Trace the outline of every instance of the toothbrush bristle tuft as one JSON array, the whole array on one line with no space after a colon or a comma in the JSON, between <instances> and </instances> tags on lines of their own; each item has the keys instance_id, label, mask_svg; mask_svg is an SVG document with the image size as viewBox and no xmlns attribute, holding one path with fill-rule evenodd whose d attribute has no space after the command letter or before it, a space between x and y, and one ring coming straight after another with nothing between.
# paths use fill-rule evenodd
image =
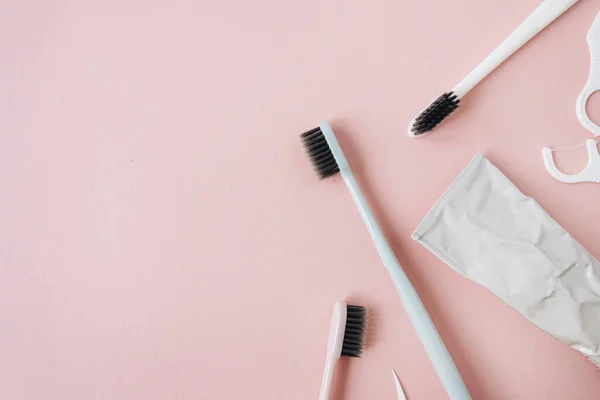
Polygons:
<instances>
[{"instance_id":1,"label":"toothbrush bristle tuft","mask_svg":"<svg viewBox=\"0 0 600 400\"><path fill-rule=\"evenodd\" d=\"M366 337L367 315L367 309L362 306L347 305L347 313L346 324L343 342L341 355L348 357L360 357L364 347Z\"/></svg>"},{"instance_id":2,"label":"toothbrush bristle tuft","mask_svg":"<svg viewBox=\"0 0 600 400\"><path fill-rule=\"evenodd\" d=\"M324 179L330 176L334 175L340 171L338 164L321 129L317 127L302 134L301 137L304 147L320 179Z\"/></svg>"},{"instance_id":3,"label":"toothbrush bristle tuft","mask_svg":"<svg viewBox=\"0 0 600 400\"><path fill-rule=\"evenodd\" d=\"M420 135L431 131L445 119L455 110L459 107L460 100L453 91L442 94L442 95L433 102L416 118L411 130L416 135Z\"/></svg>"}]
</instances>

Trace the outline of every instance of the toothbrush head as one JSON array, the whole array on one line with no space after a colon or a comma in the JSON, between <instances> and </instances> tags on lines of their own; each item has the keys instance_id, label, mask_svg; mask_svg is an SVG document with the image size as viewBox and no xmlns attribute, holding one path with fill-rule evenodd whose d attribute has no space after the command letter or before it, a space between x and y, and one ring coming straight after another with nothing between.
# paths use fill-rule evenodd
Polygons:
<instances>
[{"instance_id":1,"label":"toothbrush head","mask_svg":"<svg viewBox=\"0 0 600 400\"><path fill-rule=\"evenodd\" d=\"M330 176L337 174L340 170L338 163L320 126L302 134L300 136L306 151L320 179L324 179Z\"/></svg>"},{"instance_id":2,"label":"toothbrush head","mask_svg":"<svg viewBox=\"0 0 600 400\"><path fill-rule=\"evenodd\" d=\"M362 306L347 305L345 302L341 301L335 304L329 337L328 346L328 360L337 360L340 356L357 358L361 356L364 346L365 340L367 313L367 309Z\"/></svg>"},{"instance_id":3,"label":"toothbrush head","mask_svg":"<svg viewBox=\"0 0 600 400\"><path fill-rule=\"evenodd\" d=\"M435 100L412 121L409 130L409 136L414 137L419 137L431 131L435 128L455 110L457 109L461 101L453 91L451 91L441 95Z\"/></svg>"},{"instance_id":4,"label":"toothbrush head","mask_svg":"<svg viewBox=\"0 0 600 400\"><path fill-rule=\"evenodd\" d=\"M346 305L347 310L346 323L342 347L341 356L352 357L360 357L364 348L366 335L367 315L367 309L362 306Z\"/></svg>"},{"instance_id":5,"label":"toothbrush head","mask_svg":"<svg viewBox=\"0 0 600 400\"><path fill-rule=\"evenodd\" d=\"M330 399L330 396L336 365L340 357L361 357L363 348L366 338L365 338L367 315L367 311L365 307L348 305L345 302L341 301L335 304L328 341L326 362L323 377L319 399L324 400Z\"/></svg>"}]
</instances>

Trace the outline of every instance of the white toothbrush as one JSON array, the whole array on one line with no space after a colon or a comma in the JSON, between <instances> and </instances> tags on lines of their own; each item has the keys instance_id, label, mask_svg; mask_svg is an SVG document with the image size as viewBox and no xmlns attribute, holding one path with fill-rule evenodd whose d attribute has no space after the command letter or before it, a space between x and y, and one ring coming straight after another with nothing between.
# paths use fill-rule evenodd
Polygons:
<instances>
[{"instance_id":1,"label":"white toothbrush","mask_svg":"<svg viewBox=\"0 0 600 400\"><path fill-rule=\"evenodd\" d=\"M341 356L348 357L360 357L364 346L366 329L367 311L365 307L348 305L344 302L339 302L335 304L329 336L326 362L322 382L319 400L329 400L331 394L335 369L338 361Z\"/></svg>"},{"instance_id":2,"label":"white toothbrush","mask_svg":"<svg viewBox=\"0 0 600 400\"><path fill-rule=\"evenodd\" d=\"M431 103L416 117L409 124L408 133L409 137L423 137L434 129L458 107L461 100L467 93L504 61L533 37L552 22L579 0L545 0L484 60L449 92L444 93Z\"/></svg>"},{"instance_id":3,"label":"white toothbrush","mask_svg":"<svg viewBox=\"0 0 600 400\"><path fill-rule=\"evenodd\" d=\"M452 400L467 400L471 398L457 369L437 330L427 312L416 291L406 275L390 247L357 183L344 154L329 124L323 122L316 128L301 135L305 148L315 168L321 179L340 173L365 223L381 259L393 282L409 317L423 344L447 392Z\"/></svg>"}]
</instances>

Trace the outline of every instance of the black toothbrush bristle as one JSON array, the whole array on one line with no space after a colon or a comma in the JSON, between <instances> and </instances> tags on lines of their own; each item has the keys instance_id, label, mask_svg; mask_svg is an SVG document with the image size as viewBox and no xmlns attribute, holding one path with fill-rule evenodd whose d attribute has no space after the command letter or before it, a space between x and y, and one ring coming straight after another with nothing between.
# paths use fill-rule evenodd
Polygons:
<instances>
[{"instance_id":1,"label":"black toothbrush bristle","mask_svg":"<svg viewBox=\"0 0 600 400\"><path fill-rule=\"evenodd\" d=\"M460 100L453 91L442 94L442 95L433 102L416 118L411 130L416 135L420 135L431 131L453 112L459 107Z\"/></svg>"},{"instance_id":2,"label":"black toothbrush bristle","mask_svg":"<svg viewBox=\"0 0 600 400\"><path fill-rule=\"evenodd\" d=\"M329 146L323 133L319 127L318 127L304 133L300 136L306 151L320 179L324 179L330 176L334 175L340 171L338 164Z\"/></svg>"},{"instance_id":3,"label":"black toothbrush bristle","mask_svg":"<svg viewBox=\"0 0 600 400\"><path fill-rule=\"evenodd\" d=\"M361 357L364 346L366 337L367 313L367 309L362 306L347 305L347 317L341 355L348 357Z\"/></svg>"}]
</instances>

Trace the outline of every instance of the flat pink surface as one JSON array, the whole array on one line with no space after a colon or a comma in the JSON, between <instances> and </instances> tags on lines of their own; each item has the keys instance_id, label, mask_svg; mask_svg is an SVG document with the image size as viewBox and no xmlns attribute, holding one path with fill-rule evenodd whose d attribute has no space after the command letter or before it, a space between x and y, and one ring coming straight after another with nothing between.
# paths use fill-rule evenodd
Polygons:
<instances>
[{"instance_id":1,"label":"flat pink surface","mask_svg":"<svg viewBox=\"0 0 600 400\"><path fill-rule=\"evenodd\" d=\"M585 36L600 6L600 0L582 0L472 91L461 108L436 134L419 141L406 137L406 124L427 102L460 80L535 8L540 0L443 0L169 1L155 0L0 1L0 367L0 398L9 400L124 399L317 399L333 302L348 299L372 308L370 343L363 358L342 364L336 399L396 399L390 367L397 370L410 400L447 398L340 178L318 181L297 136L325 119L332 123L392 245L429 310L475 400L600 399L600 372L580 354L540 331L485 289L458 275L409 238L430 207L476 152L481 151L526 193L532 196L593 254L600 257L600 185L561 185L545 172L540 153L542 146L572 147L591 137L575 119L575 100L588 76L589 56ZM581 170L586 161L585 149L556 156L567 171Z\"/></svg>"}]
</instances>

